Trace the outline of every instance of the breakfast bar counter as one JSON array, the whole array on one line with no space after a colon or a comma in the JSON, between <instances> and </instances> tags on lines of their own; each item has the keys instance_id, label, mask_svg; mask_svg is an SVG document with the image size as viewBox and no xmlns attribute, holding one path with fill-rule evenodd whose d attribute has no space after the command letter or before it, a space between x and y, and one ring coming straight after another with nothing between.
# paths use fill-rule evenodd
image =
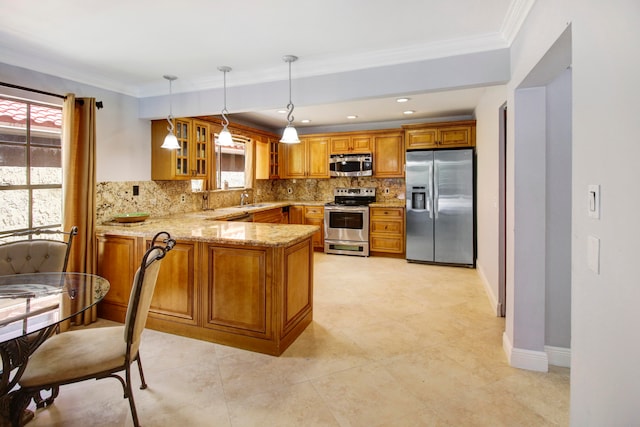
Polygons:
<instances>
[{"instance_id":1,"label":"breakfast bar counter","mask_svg":"<svg viewBox=\"0 0 640 427\"><path fill-rule=\"evenodd\" d=\"M111 290L99 306L99 317L124 322L129 294L139 259L157 231L167 231L178 243L164 261L160 271L146 327L153 329L273 355L280 355L300 334L312 320L313 304L313 250L311 236L319 230L317 226L224 221L217 220L222 213L196 212L163 218L152 218L140 224L103 225L96 228L98 274L110 280Z\"/></svg>"}]
</instances>

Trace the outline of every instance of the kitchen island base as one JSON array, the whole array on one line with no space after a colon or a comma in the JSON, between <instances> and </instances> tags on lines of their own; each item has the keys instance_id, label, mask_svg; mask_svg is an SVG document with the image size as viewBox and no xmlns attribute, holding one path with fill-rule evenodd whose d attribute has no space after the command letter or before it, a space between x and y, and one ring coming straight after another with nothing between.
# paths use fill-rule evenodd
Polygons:
<instances>
[{"instance_id":1,"label":"kitchen island base","mask_svg":"<svg viewBox=\"0 0 640 427\"><path fill-rule=\"evenodd\" d=\"M279 356L286 350L313 320L313 248L310 234L287 245L269 246L186 240L179 240L171 255L165 259L160 271L146 326L151 329L272 355ZM112 289L99 307L99 317L120 322L124 321L129 290L135 273L129 260L136 259L149 242L148 237L98 234L98 273L110 280Z\"/></svg>"}]
</instances>

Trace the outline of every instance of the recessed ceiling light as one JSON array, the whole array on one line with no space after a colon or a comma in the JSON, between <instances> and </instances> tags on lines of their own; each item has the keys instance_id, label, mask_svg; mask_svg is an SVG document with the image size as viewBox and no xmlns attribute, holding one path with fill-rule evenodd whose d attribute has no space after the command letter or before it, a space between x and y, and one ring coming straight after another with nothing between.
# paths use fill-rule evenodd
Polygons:
<instances>
[{"instance_id":1,"label":"recessed ceiling light","mask_svg":"<svg viewBox=\"0 0 640 427\"><path fill-rule=\"evenodd\" d=\"M345 118L350 119L355 119L359 116L355 115L349 115Z\"/></svg>"},{"instance_id":2,"label":"recessed ceiling light","mask_svg":"<svg viewBox=\"0 0 640 427\"><path fill-rule=\"evenodd\" d=\"M411 99L409 98L398 98L397 97L396 102L401 103L407 102Z\"/></svg>"},{"instance_id":3,"label":"recessed ceiling light","mask_svg":"<svg viewBox=\"0 0 640 427\"><path fill-rule=\"evenodd\" d=\"M406 110L408 111L404 111L403 114L408 115L414 114L416 112L413 110Z\"/></svg>"},{"instance_id":4,"label":"recessed ceiling light","mask_svg":"<svg viewBox=\"0 0 640 427\"><path fill-rule=\"evenodd\" d=\"M301 120L301 123L309 123L312 121L309 119L305 119Z\"/></svg>"},{"instance_id":5,"label":"recessed ceiling light","mask_svg":"<svg viewBox=\"0 0 640 427\"><path fill-rule=\"evenodd\" d=\"M289 111L285 110L277 110L277 113L281 114L285 114Z\"/></svg>"}]
</instances>

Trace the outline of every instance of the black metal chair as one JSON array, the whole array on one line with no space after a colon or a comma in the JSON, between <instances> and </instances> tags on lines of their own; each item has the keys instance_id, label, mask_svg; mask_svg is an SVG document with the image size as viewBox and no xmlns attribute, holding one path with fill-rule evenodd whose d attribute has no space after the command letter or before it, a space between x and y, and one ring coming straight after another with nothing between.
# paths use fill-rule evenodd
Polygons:
<instances>
[{"instance_id":1,"label":"black metal chair","mask_svg":"<svg viewBox=\"0 0 640 427\"><path fill-rule=\"evenodd\" d=\"M69 232L40 228L32 229L0 235L0 275L22 274L29 273L66 271L73 238L78 232L78 228L74 225ZM45 235L62 235L61 240L43 238Z\"/></svg>"},{"instance_id":2,"label":"black metal chair","mask_svg":"<svg viewBox=\"0 0 640 427\"><path fill-rule=\"evenodd\" d=\"M91 379L114 378L119 380L124 390L124 398L128 399L133 420L134 426L139 426L138 418L131 386L131 365L136 360L142 383L140 388L145 390L146 386L139 354L139 347L162 259L176 244L167 232L159 232L153 239L150 247L144 255L134 278L124 325L111 327L84 329L61 333L50 338L33 353L18 383L20 388L13 392L11 402L11 419L14 426L19 426L21 415L32 398L37 398L43 390L51 390L51 396L43 402L47 405L52 404L58 393L59 386ZM117 374L124 371L124 378Z\"/></svg>"}]
</instances>

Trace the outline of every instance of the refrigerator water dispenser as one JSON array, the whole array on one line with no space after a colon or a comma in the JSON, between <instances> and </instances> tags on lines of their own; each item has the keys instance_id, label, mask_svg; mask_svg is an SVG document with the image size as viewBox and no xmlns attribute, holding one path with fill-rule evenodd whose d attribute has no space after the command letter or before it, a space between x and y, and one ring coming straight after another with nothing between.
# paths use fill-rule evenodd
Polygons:
<instances>
[{"instance_id":1,"label":"refrigerator water dispenser","mask_svg":"<svg viewBox=\"0 0 640 427\"><path fill-rule=\"evenodd\" d=\"M413 191L411 197L412 208L415 209L422 210L426 209L426 195L425 191Z\"/></svg>"}]
</instances>

